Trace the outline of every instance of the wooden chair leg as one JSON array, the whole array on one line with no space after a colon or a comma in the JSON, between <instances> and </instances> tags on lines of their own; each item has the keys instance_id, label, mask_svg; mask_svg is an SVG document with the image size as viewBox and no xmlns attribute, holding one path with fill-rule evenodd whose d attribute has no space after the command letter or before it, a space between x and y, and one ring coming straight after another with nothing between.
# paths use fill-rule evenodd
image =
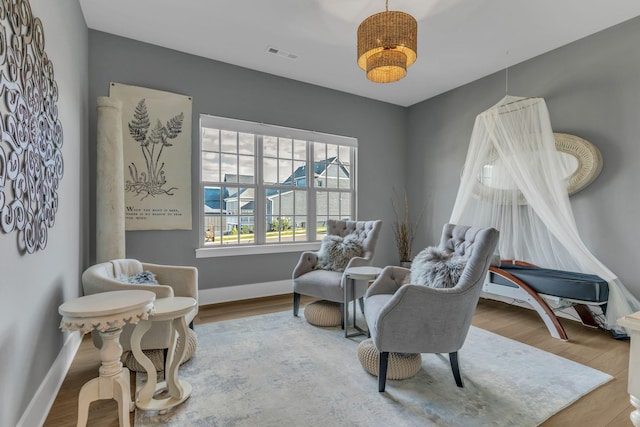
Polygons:
<instances>
[{"instance_id":1,"label":"wooden chair leg","mask_svg":"<svg viewBox=\"0 0 640 427\"><path fill-rule=\"evenodd\" d=\"M385 390L387 371L389 352L379 352L379 369L378 376L379 380L378 383L379 392L384 392Z\"/></svg>"},{"instance_id":2,"label":"wooden chair leg","mask_svg":"<svg viewBox=\"0 0 640 427\"><path fill-rule=\"evenodd\" d=\"M449 353L451 367L457 386L462 388L464 386L460 371L457 352L456 352Z\"/></svg>"},{"instance_id":3,"label":"wooden chair leg","mask_svg":"<svg viewBox=\"0 0 640 427\"><path fill-rule=\"evenodd\" d=\"M573 307L576 312L579 316L582 323L587 326L598 328L599 326L594 317L592 312L586 305L580 304L575 304Z\"/></svg>"},{"instance_id":4,"label":"wooden chair leg","mask_svg":"<svg viewBox=\"0 0 640 427\"><path fill-rule=\"evenodd\" d=\"M295 292L293 294L293 314L296 318L298 316L300 300L300 294Z\"/></svg>"}]
</instances>

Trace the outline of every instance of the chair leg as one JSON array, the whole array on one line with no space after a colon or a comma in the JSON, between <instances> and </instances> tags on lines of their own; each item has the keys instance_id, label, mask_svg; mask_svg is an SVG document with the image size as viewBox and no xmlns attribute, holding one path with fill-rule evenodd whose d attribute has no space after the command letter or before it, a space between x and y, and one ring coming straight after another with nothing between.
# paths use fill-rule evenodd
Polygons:
<instances>
[{"instance_id":1,"label":"chair leg","mask_svg":"<svg viewBox=\"0 0 640 427\"><path fill-rule=\"evenodd\" d=\"M345 322L344 309L345 303L340 303L341 322L341 329L343 329L344 331L345 326Z\"/></svg>"},{"instance_id":2,"label":"chair leg","mask_svg":"<svg viewBox=\"0 0 640 427\"><path fill-rule=\"evenodd\" d=\"M384 392L385 390L387 371L389 352L379 352L379 372L378 379L379 377L378 386L379 392Z\"/></svg>"},{"instance_id":3,"label":"chair leg","mask_svg":"<svg viewBox=\"0 0 640 427\"><path fill-rule=\"evenodd\" d=\"M449 353L451 367L457 386L462 388L464 386L460 371L457 352L456 352Z\"/></svg>"},{"instance_id":4,"label":"chair leg","mask_svg":"<svg viewBox=\"0 0 640 427\"><path fill-rule=\"evenodd\" d=\"M296 318L298 316L300 299L300 294L295 292L293 294L293 314Z\"/></svg>"}]
</instances>

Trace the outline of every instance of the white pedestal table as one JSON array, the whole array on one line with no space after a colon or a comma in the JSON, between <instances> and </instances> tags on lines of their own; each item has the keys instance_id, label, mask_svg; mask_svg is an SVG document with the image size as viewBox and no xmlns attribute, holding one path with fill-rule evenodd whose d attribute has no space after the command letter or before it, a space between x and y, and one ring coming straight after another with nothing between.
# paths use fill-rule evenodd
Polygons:
<instances>
[{"instance_id":1,"label":"white pedestal table","mask_svg":"<svg viewBox=\"0 0 640 427\"><path fill-rule=\"evenodd\" d=\"M131 348L136 359L145 369L147 373L147 382L137 394L136 405L140 410L163 412L185 401L191 395L192 387L187 381L178 379L178 367L187 350L188 332L185 316L195 308L197 304L195 298L185 297L169 297L156 300L154 313L145 320L138 323L131 337ZM153 363L143 352L141 348L141 341L143 336L150 329L153 321L171 321L171 344L168 350L165 362L165 381L158 384L156 370ZM164 391L168 391L168 397L160 398L154 397ZM181 337L180 342L177 346L176 332Z\"/></svg>"},{"instance_id":2,"label":"white pedestal table","mask_svg":"<svg viewBox=\"0 0 640 427\"><path fill-rule=\"evenodd\" d=\"M77 298L59 305L59 312L62 316L60 329L70 331L80 331L84 334L88 333L95 329L99 331L103 344L100 350L101 366L99 370L99 376L85 383L79 392L77 427L85 427L87 422L89 406L92 401L103 399L114 399L118 402L119 423L120 427L130 427L129 414L135 407L131 399L129 370L121 364L122 347L119 341L123 326L128 323L135 324L144 319L153 311L153 304L155 297L154 292L139 290L126 290L94 294Z\"/></svg>"}]
</instances>

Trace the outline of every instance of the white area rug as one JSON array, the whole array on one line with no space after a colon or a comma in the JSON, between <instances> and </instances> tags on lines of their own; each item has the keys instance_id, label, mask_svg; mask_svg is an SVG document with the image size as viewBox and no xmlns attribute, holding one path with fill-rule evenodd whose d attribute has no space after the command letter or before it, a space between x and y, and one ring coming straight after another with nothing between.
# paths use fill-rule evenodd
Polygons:
<instances>
[{"instance_id":1,"label":"white area rug","mask_svg":"<svg viewBox=\"0 0 640 427\"><path fill-rule=\"evenodd\" d=\"M193 385L193 395L183 404L166 414L136 411L135 426L249 426L253 427L288 426L456 426L535 426L589 392L612 379L609 375L574 362L480 329L472 327L464 347L459 352L464 388L456 387L447 355L423 354L422 370L412 379L387 382L386 393L377 392L377 378L367 373L358 362L357 345L365 337L345 339L341 328L320 328L308 324L302 315L296 318L288 311L278 313L197 326L198 348L194 357L180 368L179 375Z\"/></svg>"}]
</instances>

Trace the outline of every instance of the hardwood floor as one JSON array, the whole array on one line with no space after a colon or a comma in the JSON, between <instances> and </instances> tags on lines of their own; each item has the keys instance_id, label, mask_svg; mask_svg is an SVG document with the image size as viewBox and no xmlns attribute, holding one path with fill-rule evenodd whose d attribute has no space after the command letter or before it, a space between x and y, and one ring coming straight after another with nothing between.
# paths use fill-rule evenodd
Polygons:
<instances>
[{"instance_id":1,"label":"hardwood floor","mask_svg":"<svg viewBox=\"0 0 640 427\"><path fill-rule=\"evenodd\" d=\"M565 342L552 338L536 312L495 301L481 299L473 320L474 325L501 335L578 362L612 375L613 380L585 396L544 423L545 427L555 426L630 427L629 415L632 410L627 392L627 383L629 352L629 342L614 340L608 333L586 327L577 322L561 319L571 341ZM80 387L87 381L96 376L99 365L99 354L91 342L90 335L86 335L44 425L48 427L69 427L77 425L77 398ZM200 308L195 324L199 324L282 311L291 309L291 295L279 296L205 306ZM90 408L88 425L99 427L117 427L118 423L115 400L93 402ZM302 295L301 306L314 300ZM558 378L562 379L562 373L558 373ZM130 420L133 426L133 414Z\"/></svg>"}]
</instances>

